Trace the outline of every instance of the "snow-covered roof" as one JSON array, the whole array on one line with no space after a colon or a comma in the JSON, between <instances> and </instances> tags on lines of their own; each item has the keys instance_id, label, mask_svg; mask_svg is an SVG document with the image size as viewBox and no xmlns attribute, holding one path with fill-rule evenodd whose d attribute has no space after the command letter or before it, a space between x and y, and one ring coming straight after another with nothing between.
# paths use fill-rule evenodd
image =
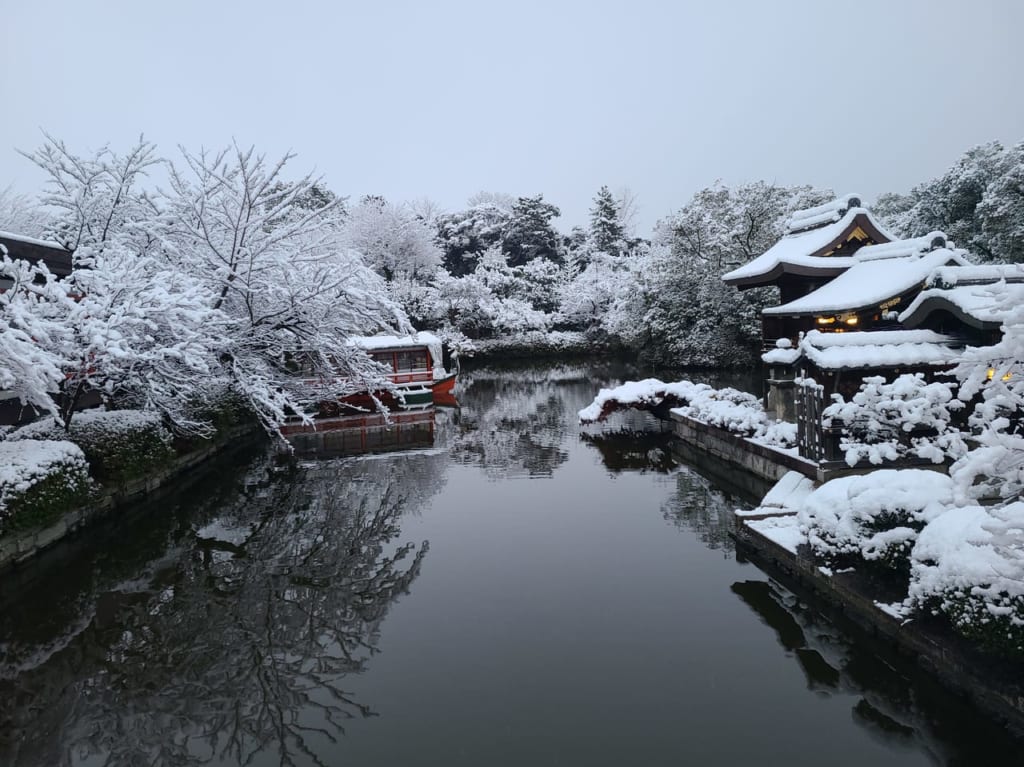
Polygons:
<instances>
[{"instance_id":1,"label":"snow-covered roof","mask_svg":"<svg viewBox=\"0 0 1024 767\"><path fill-rule=\"evenodd\" d=\"M985 265L975 265L937 268L929 277L927 281L927 287L950 287L969 284L978 285L995 283L1000 281L1013 282L1024 282L1024 264L989 264Z\"/></svg>"},{"instance_id":2,"label":"snow-covered roof","mask_svg":"<svg viewBox=\"0 0 1024 767\"><path fill-rule=\"evenodd\" d=\"M922 237L895 240L885 243L864 246L858 250L854 256L855 261L859 262L897 258L902 258L922 255L934 250L945 248L952 249L953 245L942 231L934 231Z\"/></svg>"},{"instance_id":3,"label":"snow-covered roof","mask_svg":"<svg viewBox=\"0 0 1024 767\"><path fill-rule=\"evenodd\" d=\"M420 331L412 335L406 336L383 335L371 336L356 336L349 339L349 343L362 349L368 351L391 349L400 349L414 347L432 346L441 347L441 339L432 333L425 331Z\"/></svg>"},{"instance_id":4,"label":"snow-covered roof","mask_svg":"<svg viewBox=\"0 0 1024 767\"><path fill-rule=\"evenodd\" d=\"M963 284L947 289L933 288L922 291L899 317L900 322L911 328L919 326L933 312L939 310L948 311L966 324L980 329L1000 327L1011 307L1002 298L1002 285Z\"/></svg>"},{"instance_id":5,"label":"snow-covered roof","mask_svg":"<svg viewBox=\"0 0 1024 767\"><path fill-rule=\"evenodd\" d=\"M4 231L0 231L0 240L9 240L22 243L60 250L64 251L68 250L65 246L55 241L45 240L35 238L19 234Z\"/></svg>"},{"instance_id":6,"label":"snow-covered roof","mask_svg":"<svg viewBox=\"0 0 1024 767\"><path fill-rule=\"evenodd\" d=\"M824 204L794 212L787 220L785 226L785 234L790 234L807 230L840 220L849 209L862 206L860 195L854 194L847 194Z\"/></svg>"},{"instance_id":7,"label":"snow-covered roof","mask_svg":"<svg viewBox=\"0 0 1024 767\"><path fill-rule=\"evenodd\" d=\"M776 244L752 261L723 275L722 280L730 284L747 283L756 280L758 284L768 284L785 272L810 275L837 275L854 264L853 258L846 256L821 256L841 240L858 225L870 235L886 241L893 239L865 208L851 207L840 218L815 228L787 233Z\"/></svg>"},{"instance_id":8,"label":"snow-covered roof","mask_svg":"<svg viewBox=\"0 0 1024 767\"><path fill-rule=\"evenodd\" d=\"M927 330L913 330L831 333L812 330L805 335L800 344L800 349L805 358L824 370L895 367L913 365L928 365L943 366L955 361L959 353L953 347L957 339Z\"/></svg>"},{"instance_id":9,"label":"snow-covered roof","mask_svg":"<svg viewBox=\"0 0 1024 767\"><path fill-rule=\"evenodd\" d=\"M765 315L798 315L834 313L861 309L876 305L920 286L935 268L951 264L967 265L963 252L940 248L917 256L912 248L917 248L926 237L897 248L902 243L890 243L880 246L865 246L852 257L853 265L846 271L820 288L789 303L764 309ZM884 252L867 253L863 259L860 253L872 247L890 248L892 256L884 257Z\"/></svg>"}]
</instances>

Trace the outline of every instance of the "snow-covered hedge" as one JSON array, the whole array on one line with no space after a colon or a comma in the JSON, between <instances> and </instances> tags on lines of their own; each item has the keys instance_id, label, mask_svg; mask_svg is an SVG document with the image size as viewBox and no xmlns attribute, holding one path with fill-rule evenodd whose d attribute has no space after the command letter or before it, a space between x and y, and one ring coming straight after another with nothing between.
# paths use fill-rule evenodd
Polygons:
<instances>
[{"instance_id":1,"label":"snow-covered hedge","mask_svg":"<svg viewBox=\"0 0 1024 767\"><path fill-rule=\"evenodd\" d=\"M971 506L949 509L932 520L921 532L913 549L908 604L945 615L957 631L988 649L1005 654L1024 656L1024 502L1018 501L1001 508Z\"/></svg>"},{"instance_id":2,"label":"snow-covered hedge","mask_svg":"<svg viewBox=\"0 0 1024 767\"><path fill-rule=\"evenodd\" d=\"M8 445L18 440L69 440L81 448L89 465L93 477L104 484L116 484L136 478L173 458L172 436L162 423L159 414L132 410L109 411L93 410L76 414L67 433L53 418L46 418L23 427L8 435Z\"/></svg>"},{"instance_id":3,"label":"snow-covered hedge","mask_svg":"<svg viewBox=\"0 0 1024 767\"><path fill-rule=\"evenodd\" d=\"M0 534L45 526L57 520L64 512L81 504L88 498L91 486L86 459L81 449L69 441L25 440L0 442Z\"/></svg>"},{"instance_id":4,"label":"snow-covered hedge","mask_svg":"<svg viewBox=\"0 0 1024 767\"><path fill-rule=\"evenodd\" d=\"M753 395L728 387L716 389L706 384L683 381L668 383L653 378L623 384L614 388L601 390L590 405L579 412L580 422L587 423L602 420L616 410L628 407L655 408L664 404L677 405L674 412L764 443L789 448L796 442L796 424L778 423L768 418L759 399Z\"/></svg>"},{"instance_id":5,"label":"snow-covered hedge","mask_svg":"<svg viewBox=\"0 0 1024 767\"><path fill-rule=\"evenodd\" d=\"M846 567L865 562L878 563L897 572L906 572L910 565L910 552L922 528L952 504L953 492L952 481L946 475L923 469L880 470L864 475L837 478L825 483L807 496L798 515L799 526L815 554L831 567Z\"/></svg>"},{"instance_id":6,"label":"snow-covered hedge","mask_svg":"<svg viewBox=\"0 0 1024 767\"><path fill-rule=\"evenodd\" d=\"M583 354L591 352L600 346L584 333L576 331L534 331L522 333L513 333L490 339L477 339L472 341L475 353L480 356L493 356L499 354L513 356L525 356L567 354Z\"/></svg>"},{"instance_id":7,"label":"snow-covered hedge","mask_svg":"<svg viewBox=\"0 0 1024 767\"><path fill-rule=\"evenodd\" d=\"M875 465L913 455L937 463L962 457L968 451L955 415L966 406L954 396L955 384L943 382L926 383L921 373L901 375L889 384L883 377L866 377L860 390L848 403L839 394L833 394L833 403L823 411L823 425L830 426L838 420L842 423L843 431L840 447L844 451L847 464L853 466L864 460Z\"/></svg>"}]
</instances>

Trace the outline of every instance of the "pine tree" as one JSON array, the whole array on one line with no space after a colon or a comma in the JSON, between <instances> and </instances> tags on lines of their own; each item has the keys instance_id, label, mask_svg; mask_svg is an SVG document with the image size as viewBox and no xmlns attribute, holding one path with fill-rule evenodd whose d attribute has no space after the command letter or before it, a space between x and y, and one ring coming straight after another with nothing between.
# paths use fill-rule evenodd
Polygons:
<instances>
[{"instance_id":1,"label":"pine tree","mask_svg":"<svg viewBox=\"0 0 1024 767\"><path fill-rule=\"evenodd\" d=\"M510 218L504 236L502 247L510 266L520 266L538 258L545 258L552 261L561 262L560 237L551 222L560 215L560 210L555 206L542 200L544 195L540 194L535 197L519 197L513 205Z\"/></svg>"},{"instance_id":2,"label":"pine tree","mask_svg":"<svg viewBox=\"0 0 1024 767\"><path fill-rule=\"evenodd\" d=\"M602 186L594 199L594 206L590 212L590 236L592 244L594 250L617 256L622 252L624 241L624 229L620 220L619 207L607 186Z\"/></svg>"}]
</instances>

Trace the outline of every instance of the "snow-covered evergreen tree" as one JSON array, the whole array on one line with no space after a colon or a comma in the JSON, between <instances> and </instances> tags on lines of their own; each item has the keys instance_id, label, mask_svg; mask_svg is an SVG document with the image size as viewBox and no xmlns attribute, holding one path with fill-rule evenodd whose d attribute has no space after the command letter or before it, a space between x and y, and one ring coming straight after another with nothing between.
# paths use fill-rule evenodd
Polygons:
<instances>
[{"instance_id":1,"label":"snow-covered evergreen tree","mask_svg":"<svg viewBox=\"0 0 1024 767\"><path fill-rule=\"evenodd\" d=\"M1024 183L1024 142L1006 150L998 141L968 149L943 175L914 187L907 195L891 194L882 195L874 209L895 233L905 237L922 236L931 231L943 231L960 246L969 249L985 261L1024 263Z\"/></svg>"},{"instance_id":2,"label":"snow-covered evergreen tree","mask_svg":"<svg viewBox=\"0 0 1024 767\"><path fill-rule=\"evenodd\" d=\"M625 340L650 358L662 364L681 366L748 366L757 364L760 347L760 311L776 300L771 288L739 292L721 282L722 273L749 261L772 246L783 233L783 224L792 211L818 204L831 198L831 192L814 190L809 187L782 187L757 181L732 189L720 183L698 192L681 211L658 224L653 248L639 285L620 312L619 325L633 330ZM625 321L621 311L632 318Z\"/></svg>"},{"instance_id":3,"label":"snow-covered evergreen tree","mask_svg":"<svg viewBox=\"0 0 1024 767\"><path fill-rule=\"evenodd\" d=\"M501 242L511 215L511 202L506 203L500 196L490 195L485 196L477 195L478 201L465 210L439 215L436 219L436 241L443 253L444 267L449 273L457 277L472 273L484 252Z\"/></svg>"},{"instance_id":4,"label":"snow-covered evergreen tree","mask_svg":"<svg viewBox=\"0 0 1024 767\"><path fill-rule=\"evenodd\" d=\"M561 261L560 238L551 221L560 216L560 210L554 205L544 202L542 193L534 197L520 197L514 203L502 238L502 248L510 266L520 266L538 258L543 258L557 262Z\"/></svg>"},{"instance_id":5,"label":"snow-covered evergreen tree","mask_svg":"<svg viewBox=\"0 0 1024 767\"><path fill-rule=\"evenodd\" d=\"M624 228L620 218L620 207L606 185L602 186L595 197L593 206L590 211L590 226L589 230L591 249L613 256L620 255L624 247Z\"/></svg>"}]
</instances>

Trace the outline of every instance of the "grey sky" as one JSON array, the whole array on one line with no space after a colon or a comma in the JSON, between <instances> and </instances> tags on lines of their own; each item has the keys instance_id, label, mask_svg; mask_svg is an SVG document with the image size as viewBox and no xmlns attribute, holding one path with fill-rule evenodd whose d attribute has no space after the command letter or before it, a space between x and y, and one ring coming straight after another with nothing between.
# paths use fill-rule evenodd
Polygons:
<instances>
[{"instance_id":1,"label":"grey sky","mask_svg":"<svg viewBox=\"0 0 1024 767\"><path fill-rule=\"evenodd\" d=\"M142 132L170 156L177 145L219 147L234 138L274 156L292 148L296 175L314 166L341 195L382 194L394 200L428 197L451 210L480 190L526 195L540 193L563 210L560 228L583 222L598 186L628 187L639 196L642 232L718 177L729 183L761 179L828 186L873 197L883 191L902 191L941 172L971 145L995 139L1011 144L1024 139L1024 48L1017 39L1024 26L1024 2L1017 0L828 1L630 2L437 2L232 2L177 0L171 3L2 0L5 21L0 36L0 185L34 192L43 177L14 151L38 146L41 127L77 148L125 147Z\"/></svg>"}]
</instances>

